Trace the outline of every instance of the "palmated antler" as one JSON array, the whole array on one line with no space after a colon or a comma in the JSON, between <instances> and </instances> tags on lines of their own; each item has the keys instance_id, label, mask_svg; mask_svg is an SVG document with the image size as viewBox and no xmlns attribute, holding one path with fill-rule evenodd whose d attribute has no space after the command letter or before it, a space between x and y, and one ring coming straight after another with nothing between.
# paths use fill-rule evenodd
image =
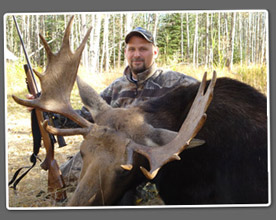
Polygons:
<instances>
[{"instance_id":1,"label":"palmated antler","mask_svg":"<svg viewBox=\"0 0 276 220\"><path fill-rule=\"evenodd\" d=\"M82 42L75 52L73 53L70 48L70 43L69 39L74 16L72 16L66 28L61 48L57 54L53 54L48 44L41 34L39 35L46 51L48 62L45 72L41 74L34 70L40 81L41 87L41 94L39 97L32 100L27 100L21 99L13 95L13 99L19 104L26 106L40 109L44 111L53 112L61 114L69 118L74 121L78 124L83 127L87 127L92 124L76 113L71 106L70 101L71 92L76 78L79 65L82 53L89 36L92 28L88 30Z\"/></svg>"},{"instance_id":2,"label":"palmated antler","mask_svg":"<svg viewBox=\"0 0 276 220\"><path fill-rule=\"evenodd\" d=\"M127 169L131 169L133 161L133 153L134 151L145 156L148 160L150 165L150 172L143 167L139 167L148 179L153 179L157 174L160 168L167 163L174 160L180 160L179 154L188 147L190 142L196 135L202 127L205 122L207 115L205 113L212 99L214 86L216 81L216 73L214 70L212 79L210 83L206 92L204 93L206 85L206 77L207 73L205 72L204 76L194 101L189 112L178 133L176 137L169 143L163 146L155 147L151 147L140 145L134 142L130 143L127 150L128 152L128 162L126 165L122 165L122 168Z\"/></svg>"}]
</instances>

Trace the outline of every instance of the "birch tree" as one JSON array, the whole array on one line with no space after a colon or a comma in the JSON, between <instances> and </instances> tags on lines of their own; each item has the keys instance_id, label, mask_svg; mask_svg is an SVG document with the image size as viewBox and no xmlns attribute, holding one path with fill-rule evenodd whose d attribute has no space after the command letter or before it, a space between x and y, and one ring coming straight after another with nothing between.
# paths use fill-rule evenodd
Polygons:
<instances>
[{"instance_id":1,"label":"birch tree","mask_svg":"<svg viewBox=\"0 0 276 220\"><path fill-rule=\"evenodd\" d=\"M230 64L230 70L232 70L233 64L234 49L235 35L236 18L236 12L233 12L232 14L232 18L231 23L232 21L231 30L231 37L230 41L231 45L231 49Z\"/></svg>"},{"instance_id":2,"label":"birch tree","mask_svg":"<svg viewBox=\"0 0 276 220\"><path fill-rule=\"evenodd\" d=\"M184 59L184 36L182 35L184 35L183 20L183 15L184 17L183 13L180 14L181 22L181 60L183 63Z\"/></svg>"},{"instance_id":3,"label":"birch tree","mask_svg":"<svg viewBox=\"0 0 276 220\"><path fill-rule=\"evenodd\" d=\"M104 17L104 28L103 37L102 50L101 61L100 68L100 72L104 72L102 71L105 70L107 71L109 68L109 43L108 39L109 33L108 26L109 20L109 16L107 13ZM104 64L105 61L105 66Z\"/></svg>"},{"instance_id":4,"label":"birch tree","mask_svg":"<svg viewBox=\"0 0 276 220\"><path fill-rule=\"evenodd\" d=\"M240 55L239 53L240 59L240 64L242 67L243 61L243 49L242 44L243 46L243 41L242 36L243 38L242 21L242 16L243 15L239 14L239 45Z\"/></svg>"},{"instance_id":5,"label":"birch tree","mask_svg":"<svg viewBox=\"0 0 276 220\"><path fill-rule=\"evenodd\" d=\"M262 26L263 26L262 37L261 58L261 63L262 65L265 61L266 63L266 46L267 36L266 38L267 32L266 34L267 27L267 23L266 23L264 18L263 17Z\"/></svg>"},{"instance_id":6,"label":"birch tree","mask_svg":"<svg viewBox=\"0 0 276 220\"><path fill-rule=\"evenodd\" d=\"M129 33L132 29L132 15L131 13L127 13L126 15L125 22L125 31L124 36L126 36L128 32ZM126 58L124 62L125 64L126 66L127 64Z\"/></svg>"},{"instance_id":7,"label":"birch tree","mask_svg":"<svg viewBox=\"0 0 276 220\"><path fill-rule=\"evenodd\" d=\"M81 29L79 33L83 33L80 35L84 36L86 34L87 30L87 21L86 16L85 14L81 14L81 22L79 26L81 26ZM86 69L88 69L89 64L88 59L88 47L84 47L82 57L82 62ZM79 46L79 43L78 44Z\"/></svg>"},{"instance_id":8,"label":"birch tree","mask_svg":"<svg viewBox=\"0 0 276 220\"><path fill-rule=\"evenodd\" d=\"M190 41L189 26L189 15L190 14L186 13L186 26L187 40L187 57L188 61L190 57Z\"/></svg>"},{"instance_id":9,"label":"birch tree","mask_svg":"<svg viewBox=\"0 0 276 220\"><path fill-rule=\"evenodd\" d=\"M122 52L120 51L122 51L123 37L123 14L120 14L119 25L120 29L119 34L118 51L118 55L117 68L120 68L121 64L121 56Z\"/></svg>"},{"instance_id":10,"label":"birch tree","mask_svg":"<svg viewBox=\"0 0 276 220\"><path fill-rule=\"evenodd\" d=\"M196 68L197 68L198 64L198 47L197 49L198 45L198 13L196 13L195 24L194 42L193 55L193 67Z\"/></svg>"},{"instance_id":11,"label":"birch tree","mask_svg":"<svg viewBox=\"0 0 276 220\"><path fill-rule=\"evenodd\" d=\"M100 40L100 35L101 27L102 15L99 13L94 16L95 20L95 28L93 28L93 39L94 40L90 41L90 46L92 50L91 57L91 71L92 73L100 71L99 70L99 58Z\"/></svg>"},{"instance_id":12,"label":"birch tree","mask_svg":"<svg viewBox=\"0 0 276 220\"><path fill-rule=\"evenodd\" d=\"M154 24L153 31L153 35L154 39L156 39L157 33L158 22L159 18L159 14L157 12L155 15Z\"/></svg>"},{"instance_id":13,"label":"birch tree","mask_svg":"<svg viewBox=\"0 0 276 220\"><path fill-rule=\"evenodd\" d=\"M220 33L221 35L221 27L220 23L221 19L221 14L222 13L218 12L218 42L217 46L218 44L217 48L218 46L217 52L218 50L218 64L220 67L221 63L221 56L220 54L221 50L221 46L220 48L221 44L221 40L220 37L221 39Z\"/></svg>"},{"instance_id":14,"label":"birch tree","mask_svg":"<svg viewBox=\"0 0 276 220\"><path fill-rule=\"evenodd\" d=\"M209 53L209 13L206 13L206 30L205 37L206 35L205 40L206 38L205 47L205 68L207 68L209 61L208 57Z\"/></svg>"}]
</instances>

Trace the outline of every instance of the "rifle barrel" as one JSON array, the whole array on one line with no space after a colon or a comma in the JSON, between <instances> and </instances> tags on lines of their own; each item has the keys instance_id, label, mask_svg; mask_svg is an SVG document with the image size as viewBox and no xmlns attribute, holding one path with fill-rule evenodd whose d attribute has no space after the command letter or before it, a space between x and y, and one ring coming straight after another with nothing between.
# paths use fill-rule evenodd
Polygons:
<instances>
[{"instance_id":1,"label":"rifle barrel","mask_svg":"<svg viewBox=\"0 0 276 220\"><path fill-rule=\"evenodd\" d=\"M22 37L21 33L16 20L15 16L13 14L13 20L14 20L18 35L23 49L25 57L26 58L27 64L32 75L32 79L33 78L36 91L39 92L38 89L35 77L34 76L33 70L31 66L31 64L26 51Z\"/></svg>"}]
</instances>

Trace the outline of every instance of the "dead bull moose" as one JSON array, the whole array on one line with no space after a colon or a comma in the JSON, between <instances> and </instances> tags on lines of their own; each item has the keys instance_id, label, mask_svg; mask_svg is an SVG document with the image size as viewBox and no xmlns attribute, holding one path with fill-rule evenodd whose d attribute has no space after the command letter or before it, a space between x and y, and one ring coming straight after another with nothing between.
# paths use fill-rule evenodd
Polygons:
<instances>
[{"instance_id":1,"label":"dead bull moose","mask_svg":"<svg viewBox=\"0 0 276 220\"><path fill-rule=\"evenodd\" d=\"M44 123L45 128L51 133L62 135L83 135L84 139L80 147L80 151L83 161L83 165L77 188L67 205L72 206L99 205L115 205L145 179L144 175L156 183L161 197L166 204L256 204L268 202L267 142L267 130L266 97L261 94L251 87L240 82L226 78L221 78L216 81L215 72L211 81L206 82L206 74L204 75L202 83L188 87L179 87L159 98L155 98L140 105L127 108L112 108L89 86L77 77L77 72L83 48L90 33L91 28L87 33L83 41L75 53L70 52L69 37L73 16L66 29L61 49L57 54L53 54L44 38L40 36L46 50L48 59L48 64L44 74L36 73L40 80L42 91L40 97L33 100L23 100L13 95L14 100L19 104L61 114L76 122L82 128L66 129L56 129ZM95 123L91 123L75 113L70 104L71 91L76 78L83 104L89 109ZM206 142L202 146L192 147L197 145L194 136ZM205 110L208 116L206 121Z\"/></svg>"}]
</instances>

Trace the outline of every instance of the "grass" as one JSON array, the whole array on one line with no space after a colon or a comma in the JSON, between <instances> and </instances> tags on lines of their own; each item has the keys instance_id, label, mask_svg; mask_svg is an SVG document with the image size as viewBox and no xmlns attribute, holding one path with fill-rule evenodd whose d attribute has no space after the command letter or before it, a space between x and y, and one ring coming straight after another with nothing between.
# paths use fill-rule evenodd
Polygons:
<instances>
[{"instance_id":1,"label":"grass","mask_svg":"<svg viewBox=\"0 0 276 220\"><path fill-rule=\"evenodd\" d=\"M166 67L169 69L180 72L193 77L199 80L201 80L204 72L206 71L210 74L208 74L208 78L211 78L211 73L215 70L217 73L217 77L227 77L236 79L250 85L255 88L262 93L266 95L267 93L267 69L266 65L259 65L253 64L255 65L248 65L250 66L242 65L234 65L232 71L229 71L229 69L225 67L223 68L210 68L200 67L195 69L192 65L173 65Z\"/></svg>"},{"instance_id":2,"label":"grass","mask_svg":"<svg viewBox=\"0 0 276 220\"><path fill-rule=\"evenodd\" d=\"M235 66L236 78L237 79L248 84L252 86L261 92L265 94L267 93L267 74L265 74L267 71L267 67L265 66L258 65L246 66L242 66L238 65L236 66Z\"/></svg>"},{"instance_id":3,"label":"grass","mask_svg":"<svg viewBox=\"0 0 276 220\"><path fill-rule=\"evenodd\" d=\"M7 125L6 132L7 148L8 180L10 180L15 171L22 166L30 165L29 158L32 153L32 140L30 124L30 114L25 107L18 105L12 100L11 95L14 94L25 99L27 92L25 81L25 75L22 63L8 63L6 66L6 74L7 116L6 114ZM47 192L47 172L41 169L38 162L33 169L22 181L18 186L18 190L16 192L11 189L8 192L9 198L8 202L10 207L42 207L61 206L64 204L58 204L51 200ZM237 79L251 85L265 94L267 90L267 80L266 67L257 65L247 66L243 66L235 65L232 72L225 69L216 69L218 77L223 77L225 76ZM118 69L112 72L99 74L86 71L82 66L79 70L79 75L89 83L97 92L101 91L115 79L122 75L123 69ZM68 157L74 155L79 149L79 144L82 139L80 136L64 137L68 146L55 149L55 157L60 165L66 161ZM205 71L212 72L212 69L199 68L195 70L192 66L176 65L172 65L164 68L166 68L181 72L194 77L200 80ZM78 95L78 91L76 86L74 86L71 97L72 106L76 109L81 108L82 104ZM39 154L40 158L44 159L46 149L42 148ZM38 71L43 72L41 68L36 68ZM68 198L71 195L69 191Z\"/></svg>"}]
</instances>

